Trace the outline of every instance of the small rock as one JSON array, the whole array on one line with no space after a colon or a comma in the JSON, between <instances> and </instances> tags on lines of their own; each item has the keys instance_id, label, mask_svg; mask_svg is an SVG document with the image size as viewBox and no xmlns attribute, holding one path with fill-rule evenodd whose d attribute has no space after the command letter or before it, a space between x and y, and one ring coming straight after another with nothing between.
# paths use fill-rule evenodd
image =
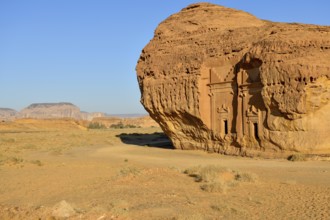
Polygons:
<instances>
[{"instance_id":1,"label":"small rock","mask_svg":"<svg viewBox=\"0 0 330 220\"><path fill-rule=\"evenodd\" d=\"M62 200L62 201L56 204L53 208L52 216L62 218L67 218L72 216L76 214L76 212L69 203L68 203L64 200Z\"/></svg>"},{"instance_id":2,"label":"small rock","mask_svg":"<svg viewBox=\"0 0 330 220\"><path fill-rule=\"evenodd\" d=\"M104 214L97 219L98 220L102 220L106 218L106 215Z\"/></svg>"}]
</instances>

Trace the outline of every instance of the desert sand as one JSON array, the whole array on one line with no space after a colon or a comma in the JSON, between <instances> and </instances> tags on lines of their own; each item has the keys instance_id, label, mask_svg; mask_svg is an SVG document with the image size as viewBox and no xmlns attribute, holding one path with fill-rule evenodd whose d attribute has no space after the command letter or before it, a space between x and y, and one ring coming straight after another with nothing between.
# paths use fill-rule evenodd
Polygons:
<instances>
[{"instance_id":1,"label":"desert sand","mask_svg":"<svg viewBox=\"0 0 330 220\"><path fill-rule=\"evenodd\" d=\"M173 150L159 128L99 129L88 129L70 120L53 120L49 121L25 120L26 121L0 123L0 219L172 219L330 219L330 166L329 161L316 160L298 161L293 162L283 159L268 159L226 156L202 151L191 151Z\"/></svg>"}]
</instances>

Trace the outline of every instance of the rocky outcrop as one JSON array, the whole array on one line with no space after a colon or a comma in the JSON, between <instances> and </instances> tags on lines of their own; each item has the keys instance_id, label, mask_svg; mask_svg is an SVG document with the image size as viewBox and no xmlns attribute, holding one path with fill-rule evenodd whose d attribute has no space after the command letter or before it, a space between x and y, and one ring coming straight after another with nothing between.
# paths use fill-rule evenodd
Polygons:
<instances>
[{"instance_id":1,"label":"rocky outcrop","mask_svg":"<svg viewBox=\"0 0 330 220\"><path fill-rule=\"evenodd\" d=\"M91 120L96 117L102 117L106 114L99 112L90 113L86 112L82 112L78 109L80 108L71 103L62 102L58 103L38 103L32 104L26 108L21 111L20 110L19 117L22 118L31 118L40 119L63 118L72 118L80 120Z\"/></svg>"},{"instance_id":2,"label":"rocky outcrop","mask_svg":"<svg viewBox=\"0 0 330 220\"><path fill-rule=\"evenodd\" d=\"M0 108L0 120L7 121L7 120L11 120L15 119L18 113L16 110L8 108Z\"/></svg>"},{"instance_id":3,"label":"rocky outcrop","mask_svg":"<svg viewBox=\"0 0 330 220\"><path fill-rule=\"evenodd\" d=\"M94 118L105 117L106 114L101 112L93 112L91 113L87 112L81 112L81 118L84 120L92 121Z\"/></svg>"},{"instance_id":4,"label":"rocky outcrop","mask_svg":"<svg viewBox=\"0 0 330 220\"><path fill-rule=\"evenodd\" d=\"M0 119L4 121L17 119L18 118L26 118L41 119L64 118L71 118L79 120L86 120L90 121L98 117L105 117L106 114L101 112L92 112L92 113L80 111L79 107L78 107L71 103L62 102L58 103L35 103L30 105L19 112L15 110L7 108L0 108Z\"/></svg>"},{"instance_id":5,"label":"rocky outcrop","mask_svg":"<svg viewBox=\"0 0 330 220\"><path fill-rule=\"evenodd\" d=\"M292 23L278 23L261 20L248 13L206 3L201 3L188 6L178 13L171 16L161 23L155 31L154 37L143 50L136 67L141 94L141 102L152 118L156 120L172 141L176 148L187 149L199 149L228 154L243 155L268 154L275 155L295 152L310 153L330 153L329 123L330 119L330 37L330 27Z\"/></svg>"},{"instance_id":6,"label":"rocky outcrop","mask_svg":"<svg viewBox=\"0 0 330 220\"><path fill-rule=\"evenodd\" d=\"M38 119L53 118L69 118L82 119L82 115L79 108L76 106L70 103L60 102L62 103L37 103L29 105L29 106L21 111L20 112L20 117L23 118L34 118Z\"/></svg>"}]
</instances>

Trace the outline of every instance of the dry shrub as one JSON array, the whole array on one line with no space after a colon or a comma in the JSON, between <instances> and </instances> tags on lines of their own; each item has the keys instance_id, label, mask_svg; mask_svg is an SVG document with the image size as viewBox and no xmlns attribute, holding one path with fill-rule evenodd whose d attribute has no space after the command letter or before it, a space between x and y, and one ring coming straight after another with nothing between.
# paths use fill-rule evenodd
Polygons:
<instances>
[{"instance_id":1,"label":"dry shrub","mask_svg":"<svg viewBox=\"0 0 330 220\"><path fill-rule=\"evenodd\" d=\"M185 170L184 173L190 175L188 176L194 177L196 182L201 182L205 183L201 185L201 189L207 192L219 192L224 193L229 188L237 186L241 182L245 182L252 183L257 182L258 176L253 173L237 171L222 167L213 165L203 167L199 166L190 168Z\"/></svg>"},{"instance_id":2,"label":"dry shrub","mask_svg":"<svg viewBox=\"0 0 330 220\"><path fill-rule=\"evenodd\" d=\"M194 177L194 175L196 175L200 172L201 166L195 166L197 167L192 167L185 170L184 173L190 176Z\"/></svg>"},{"instance_id":3,"label":"dry shrub","mask_svg":"<svg viewBox=\"0 0 330 220\"><path fill-rule=\"evenodd\" d=\"M21 163L25 162L24 161L22 158L18 157L9 157L7 160L8 163L15 165Z\"/></svg>"},{"instance_id":4,"label":"dry shrub","mask_svg":"<svg viewBox=\"0 0 330 220\"><path fill-rule=\"evenodd\" d=\"M221 182L221 174L231 173L232 172L231 170L226 168L213 165L210 165L208 166L203 167L199 166L190 168L184 171L184 173L190 175L188 176L194 177L196 182L214 182L220 180Z\"/></svg>"},{"instance_id":5,"label":"dry shrub","mask_svg":"<svg viewBox=\"0 0 330 220\"><path fill-rule=\"evenodd\" d=\"M294 161L292 162L297 161L305 161L307 160L306 155L300 154L293 154L294 155L290 155L288 158L289 161Z\"/></svg>"},{"instance_id":6,"label":"dry shrub","mask_svg":"<svg viewBox=\"0 0 330 220\"><path fill-rule=\"evenodd\" d=\"M236 175L235 176L235 180L242 182L251 182L253 183L258 181L258 176L256 174L248 172L243 172L237 171Z\"/></svg>"},{"instance_id":7,"label":"dry shrub","mask_svg":"<svg viewBox=\"0 0 330 220\"><path fill-rule=\"evenodd\" d=\"M9 156L11 157L4 156L0 154L0 166L3 165L10 165L10 166L14 165L18 165L23 166L24 161L25 163L24 159L20 158L21 157Z\"/></svg>"},{"instance_id":8,"label":"dry shrub","mask_svg":"<svg viewBox=\"0 0 330 220\"><path fill-rule=\"evenodd\" d=\"M225 193L228 188L228 187L225 183L221 182L214 182L212 183L204 184L200 187L203 191L210 192L214 192Z\"/></svg>"},{"instance_id":9,"label":"dry shrub","mask_svg":"<svg viewBox=\"0 0 330 220\"><path fill-rule=\"evenodd\" d=\"M132 175L134 176L140 174L140 170L138 168L132 167L126 167L122 168L119 172L120 176L125 176Z\"/></svg>"},{"instance_id":10,"label":"dry shrub","mask_svg":"<svg viewBox=\"0 0 330 220\"><path fill-rule=\"evenodd\" d=\"M43 166L43 163L39 160L34 160L30 161L31 163L36 165L39 166Z\"/></svg>"},{"instance_id":11,"label":"dry shrub","mask_svg":"<svg viewBox=\"0 0 330 220\"><path fill-rule=\"evenodd\" d=\"M0 138L0 143L8 143L6 144L11 143L15 143L16 141L16 139L14 138Z\"/></svg>"}]
</instances>

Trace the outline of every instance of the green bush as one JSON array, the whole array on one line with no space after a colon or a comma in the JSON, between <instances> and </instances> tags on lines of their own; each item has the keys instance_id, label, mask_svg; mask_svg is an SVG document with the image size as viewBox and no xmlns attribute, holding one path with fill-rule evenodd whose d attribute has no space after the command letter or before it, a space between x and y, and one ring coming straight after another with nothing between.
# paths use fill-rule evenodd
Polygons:
<instances>
[{"instance_id":1,"label":"green bush","mask_svg":"<svg viewBox=\"0 0 330 220\"><path fill-rule=\"evenodd\" d=\"M88 129L105 129L106 128L105 125L102 124L97 122L92 122L88 125Z\"/></svg>"},{"instance_id":2,"label":"green bush","mask_svg":"<svg viewBox=\"0 0 330 220\"><path fill-rule=\"evenodd\" d=\"M140 128L140 126L132 125L133 124L128 124L124 125L122 122L118 122L120 123L110 125L110 128L118 129L131 128Z\"/></svg>"},{"instance_id":3,"label":"green bush","mask_svg":"<svg viewBox=\"0 0 330 220\"><path fill-rule=\"evenodd\" d=\"M112 124L111 123L110 128L119 129L123 129L124 128L124 124L121 122L120 122L116 124Z\"/></svg>"}]
</instances>

